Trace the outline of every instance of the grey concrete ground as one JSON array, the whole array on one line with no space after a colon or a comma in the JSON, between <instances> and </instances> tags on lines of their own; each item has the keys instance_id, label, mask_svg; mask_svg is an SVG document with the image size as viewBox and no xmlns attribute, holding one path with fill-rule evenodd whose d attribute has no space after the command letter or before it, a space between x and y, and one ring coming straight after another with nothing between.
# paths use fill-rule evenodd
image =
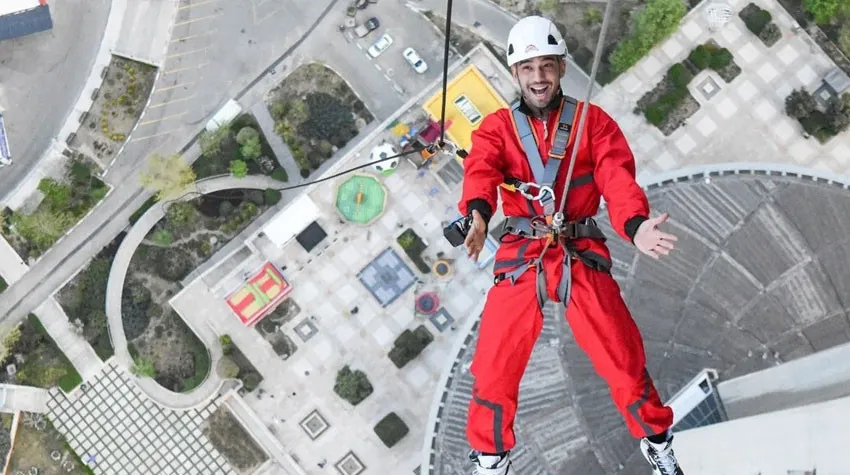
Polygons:
<instances>
[{"instance_id":1,"label":"grey concrete ground","mask_svg":"<svg viewBox=\"0 0 850 475\"><path fill-rule=\"evenodd\" d=\"M4 393L4 402L0 408L0 412L11 413L22 411L40 413L48 413L47 403L50 397L47 389L27 386L4 384L0 384L0 392Z\"/></svg>"},{"instance_id":2,"label":"grey concrete ground","mask_svg":"<svg viewBox=\"0 0 850 475\"><path fill-rule=\"evenodd\" d=\"M64 0L50 5L54 26L52 30L0 43L0 108L3 112L14 162L11 166L0 169L0 198L13 191L37 162L61 128L67 115L72 109L88 77L101 41L111 4L110 0Z\"/></svg>"},{"instance_id":3,"label":"grey concrete ground","mask_svg":"<svg viewBox=\"0 0 850 475\"><path fill-rule=\"evenodd\" d=\"M119 55L158 66L162 66L170 37L169 32L177 7L177 2L173 0L134 0L127 3L124 14L120 35L117 40L113 53ZM201 3L195 0L194 4Z\"/></svg>"}]
</instances>

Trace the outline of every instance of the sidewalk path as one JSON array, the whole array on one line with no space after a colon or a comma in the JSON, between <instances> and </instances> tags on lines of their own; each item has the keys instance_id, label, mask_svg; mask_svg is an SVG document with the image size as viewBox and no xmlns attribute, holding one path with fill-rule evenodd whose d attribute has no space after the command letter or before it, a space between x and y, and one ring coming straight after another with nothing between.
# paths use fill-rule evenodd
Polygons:
<instances>
[{"instance_id":1,"label":"sidewalk path","mask_svg":"<svg viewBox=\"0 0 850 475\"><path fill-rule=\"evenodd\" d=\"M264 101L259 101L252 107L251 112L254 116L273 151L280 165L285 169L289 179L287 185L293 185L301 183L303 180L300 174L300 170L290 150L283 140L274 131L274 121L267 108Z\"/></svg>"},{"instance_id":2,"label":"sidewalk path","mask_svg":"<svg viewBox=\"0 0 850 475\"><path fill-rule=\"evenodd\" d=\"M54 298L50 297L39 307L34 312L59 348L67 357L82 377L84 381L101 370L103 363L90 345L85 339L74 332L64 311ZM5 239L0 236L0 274L6 281L10 285L18 280L27 272L28 268ZM3 334L18 323L7 321L0 330Z\"/></svg>"},{"instance_id":3,"label":"sidewalk path","mask_svg":"<svg viewBox=\"0 0 850 475\"><path fill-rule=\"evenodd\" d=\"M49 394L47 389L28 386L5 384L0 384L0 401L2 401L2 405L0 405L0 412L7 413L13 413L20 411L33 412L43 414L48 413L47 402L49 399Z\"/></svg>"},{"instance_id":4,"label":"sidewalk path","mask_svg":"<svg viewBox=\"0 0 850 475\"><path fill-rule=\"evenodd\" d=\"M122 320L121 297L130 262L136 250L150 230L164 217L165 213L162 202L158 202L141 217L125 236L114 258L107 283L106 298L106 311L109 331L117 363L129 370L134 363L129 353ZM185 408L194 407L203 403L215 396L222 382L215 370L221 354L218 336L211 328L193 325L187 322L211 353L211 368L209 376L199 387L187 393L176 393L162 387L151 378L139 378L138 382L141 389L153 400L168 408ZM279 186L280 182L266 176L253 175L243 178L227 176L206 179L196 183L198 193L207 193L236 188L266 189ZM186 199L194 197L190 195Z\"/></svg>"}]
</instances>

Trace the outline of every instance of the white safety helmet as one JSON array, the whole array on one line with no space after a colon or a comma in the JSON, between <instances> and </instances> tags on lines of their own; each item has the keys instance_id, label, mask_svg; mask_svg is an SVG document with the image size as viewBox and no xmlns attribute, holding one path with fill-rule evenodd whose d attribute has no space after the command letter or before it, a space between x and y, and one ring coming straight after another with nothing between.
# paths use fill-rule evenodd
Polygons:
<instances>
[{"instance_id":1,"label":"white safety helmet","mask_svg":"<svg viewBox=\"0 0 850 475\"><path fill-rule=\"evenodd\" d=\"M521 61L535 57L553 55L563 55L567 53L564 39L553 22L540 16L528 16L518 21L511 29L508 37L507 52L507 61L509 67Z\"/></svg>"}]
</instances>

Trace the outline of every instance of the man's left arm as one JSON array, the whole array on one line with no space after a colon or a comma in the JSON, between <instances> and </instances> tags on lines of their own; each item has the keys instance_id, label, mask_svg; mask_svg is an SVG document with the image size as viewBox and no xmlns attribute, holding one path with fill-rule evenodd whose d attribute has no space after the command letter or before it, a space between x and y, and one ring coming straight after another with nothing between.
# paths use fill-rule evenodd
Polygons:
<instances>
[{"instance_id":1,"label":"man's left arm","mask_svg":"<svg viewBox=\"0 0 850 475\"><path fill-rule=\"evenodd\" d=\"M588 128L590 126L591 154L595 164L594 181L606 201L610 220L615 231L626 240L633 242L638 228L649 216L649 204L645 193L635 180L635 159L626 139L619 126L607 113L597 106L592 106L588 113Z\"/></svg>"}]
</instances>

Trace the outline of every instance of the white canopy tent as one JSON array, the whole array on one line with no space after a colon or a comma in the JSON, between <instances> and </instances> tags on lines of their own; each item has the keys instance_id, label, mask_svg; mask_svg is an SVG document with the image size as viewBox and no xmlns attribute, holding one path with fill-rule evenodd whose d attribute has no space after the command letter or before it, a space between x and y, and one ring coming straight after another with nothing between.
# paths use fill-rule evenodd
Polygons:
<instances>
[{"instance_id":1,"label":"white canopy tent","mask_svg":"<svg viewBox=\"0 0 850 475\"><path fill-rule=\"evenodd\" d=\"M308 194L303 194L278 213L263 229L263 231L267 238L278 247L281 248L306 228L310 224L321 216L321 212L319 208Z\"/></svg>"}]
</instances>

